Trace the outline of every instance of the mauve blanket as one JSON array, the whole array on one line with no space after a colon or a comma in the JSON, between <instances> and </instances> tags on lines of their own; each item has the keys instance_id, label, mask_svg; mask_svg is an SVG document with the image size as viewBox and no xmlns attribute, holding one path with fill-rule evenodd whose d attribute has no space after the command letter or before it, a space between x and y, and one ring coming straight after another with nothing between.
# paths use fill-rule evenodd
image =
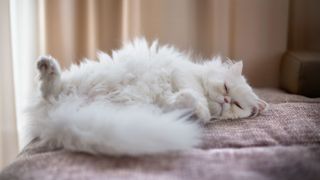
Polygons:
<instances>
[{"instance_id":1,"label":"mauve blanket","mask_svg":"<svg viewBox=\"0 0 320 180\"><path fill-rule=\"evenodd\" d=\"M95 156L83 153L69 152L61 149L50 150L40 145L35 141L27 146L19 155L15 161L1 172L0 179L17 180L23 179L50 180L112 179L194 179L198 180L213 179L217 180L242 179L247 180L288 179L292 180L309 179L320 179L320 99L310 99L302 96L292 95L276 90L265 89L256 91L258 95L270 103L270 109L262 115L252 119L245 119L229 121L214 121L204 127L203 143L202 147L184 152L179 152L155 156L127 157Z\"/></svg>"}]
</instances>

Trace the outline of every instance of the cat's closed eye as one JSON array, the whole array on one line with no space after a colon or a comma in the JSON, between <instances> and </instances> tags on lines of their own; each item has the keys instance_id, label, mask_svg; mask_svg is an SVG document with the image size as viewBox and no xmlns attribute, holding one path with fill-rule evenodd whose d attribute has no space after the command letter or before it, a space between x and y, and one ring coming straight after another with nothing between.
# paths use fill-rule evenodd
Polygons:
<instances>
[{"instance_id":1,"label":"cat's closed eye","mask_svg":"<svg viewBox=\"0 0 320 180\"><path fill-rule=\"evenodd\" d=\"M243 109L243 108L237 101L233 101L233 104L237 106L238 108Z\"/></svg>"},{"instance_id":2,"label":"cat's closed eye","mask_svg":"<svg viewBox=\"0 0 320 180\"><path fill-rule=\"evenodd\" d=\"M224 84L224 89L226 94L230 93L229 92L229 90L225 82Z\"/></svg>"}]
</instances>

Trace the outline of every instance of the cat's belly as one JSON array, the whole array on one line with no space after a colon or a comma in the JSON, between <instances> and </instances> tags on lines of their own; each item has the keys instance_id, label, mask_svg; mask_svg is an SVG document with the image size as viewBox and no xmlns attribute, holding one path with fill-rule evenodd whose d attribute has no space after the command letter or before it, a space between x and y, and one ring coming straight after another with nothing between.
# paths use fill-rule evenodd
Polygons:
<instances>
[{"instance_id":1,"label":"cat's belly","mask_svg":"<svg viewBox=\"0 0 320 180\"><path fill-rule=\"evenodd\" d=\"M172 94L172 87L170 73L159 72L155 71L141 75L141 74L126 73L121 75L121 78L114 79L108 78L89 78L93 81L83 81L77 84L68 82L65 82L66 87L63 94L75 94L78 96L84 97L88 102L95 101L104 101L104 102L127 105L132 104L154 104L160 106L165 106L167 97Z\"/></svg>"},{"instance_id":2,"label":"cat's belly","mask_svg":"<svg viewBox=\"0 0 320 180\"><path fill-rule=\"evenodd\" d=\"M153 104L161 106L162 106L167 102L165 102L167 98L171 93L172 95L172 89L171 84L167 81L163 81L159 79L154 79L154 81L146 81L142 80L127 84L119 87L108 92L106 92L106 96L107 100L113 103L122 104L133 104L138 103L149 104Z\"/></svg>"}]
</instances>

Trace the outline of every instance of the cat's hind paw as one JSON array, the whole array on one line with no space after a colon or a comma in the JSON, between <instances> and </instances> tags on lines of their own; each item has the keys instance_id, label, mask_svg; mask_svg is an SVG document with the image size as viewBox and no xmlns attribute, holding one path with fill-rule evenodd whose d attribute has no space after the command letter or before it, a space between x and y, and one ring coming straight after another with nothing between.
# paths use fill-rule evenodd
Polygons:
<instances>
[{"instance_id":1,"label":"cat's hind paw","mask_svg":"<svg viewBox=\"0 0 320 180\"><path fill-rule=\"evenodd\" d=\"M54 97L57 95L60 90L60 85L61 87L60 80L60 67L58 63L53 57L49 56L40 56L37 62L37 68L39 72L40 80L40 88L43 98L48 99L48 98L53 96Z\"/></svg>"},{"instance_id":2,"label":"cat's hind paw","mask_svg":"<svg viewBox=\"0 0 320 180\"><path fill-rule=\"evenodd\" d=\"M60 72L60 67L58 63L53 57L49 56L40 56L37 62L37 69L39 70L40 74L40 78L42 79L47 77L48 78L52 76L59 76Z\"/></svg>"}]
</instances>

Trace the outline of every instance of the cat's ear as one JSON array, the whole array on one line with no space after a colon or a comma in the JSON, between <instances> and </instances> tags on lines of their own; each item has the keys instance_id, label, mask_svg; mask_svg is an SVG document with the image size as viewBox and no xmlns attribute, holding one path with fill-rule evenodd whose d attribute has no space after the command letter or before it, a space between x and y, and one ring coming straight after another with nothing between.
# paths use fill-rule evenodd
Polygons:
<instances>
[{"instance_id":1,"label":"cat's ear","mask_svg":"<svg viewBox=\"0 0 320 180\"><path fill-rule=\"evenodd\" d=\"M258 101L258 106L259 112L262 112L268 109L268 104L264 101L260 99L256 100Z\"/></svg>"},{"instance_id":2,"label":"cat's ear","mask_svg":"<svg viewBox=\"0 0 320 180\"><path fill-rule=\"evenodd\" d=\"M243 62L242 61L238 61L240 62L237 62L231 65L230 70L230 72L236 75L239 75L239 77L242 73L243 66Z\"/></svg>"}]
</instances>

